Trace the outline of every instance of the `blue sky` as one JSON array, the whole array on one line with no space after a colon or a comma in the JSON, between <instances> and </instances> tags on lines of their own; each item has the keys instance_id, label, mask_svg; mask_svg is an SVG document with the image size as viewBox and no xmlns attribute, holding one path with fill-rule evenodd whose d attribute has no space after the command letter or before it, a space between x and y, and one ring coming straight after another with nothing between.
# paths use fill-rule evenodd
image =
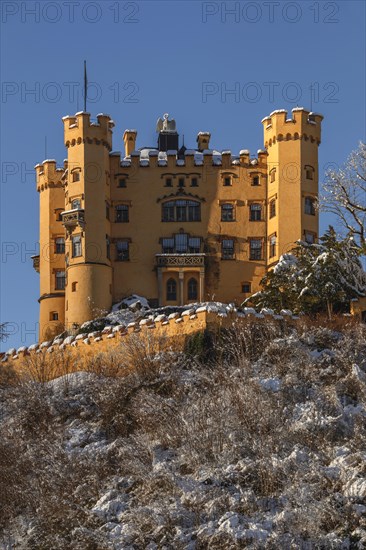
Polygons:
<instances>
[{"instance_id":1,"label":"blue sky","mask_svg":"<svg viewBox=\"0 0 366 550\"><path fill-rule=\"evenodd\" d=\"M254 154L263 146L261 119L275 109L302 106L310 108L310 85L314 89L312 108L324 115L322 143L320 149L320 178L329 164L340 165L365 136L365 4L361 1L314 2L250 1L246 2L154 1L38 1L16 2L2 0L1 5L1 73L2 85L1 108L1 236L2 246L1 269L1 321L8 321L14 334L1 347L28 345L37 339L39 276L33 271L30 256L36 252L39 230L39 209L33 167L46 158L55 158L61 164L66 155L63 145L63 128L61 117L82 109L83 60L87 58L91 98L87 107L93 116L101 112L111 114L116 124L114 131L114 150L122 150L122 135L125 128L137 128L138 146L154 145L156 141L155 125L158 117L168 111L176 120L179 133L184 134L186 147L194 147L197 131L211 131L211 146L220 149L230 149L235 153L246 147ZM321 233L331 220L324 216L321 220Z\"/></svg>"}]
</instances>

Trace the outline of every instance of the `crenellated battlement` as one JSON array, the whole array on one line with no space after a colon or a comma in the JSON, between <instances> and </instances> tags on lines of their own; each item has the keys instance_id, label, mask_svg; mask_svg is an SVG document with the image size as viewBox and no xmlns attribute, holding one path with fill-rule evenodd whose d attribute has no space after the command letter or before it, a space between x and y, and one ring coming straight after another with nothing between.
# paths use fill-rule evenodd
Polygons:
<instances>
[{"instance_id":1,"label":"crenellated battlement","mask_svg":"<svg viewBox=\"0 0 366 550\"><path fill-rule=\"evenodd\" d=\"M110 151L112 148L112 130L115 124L109 115L103 114L97 114L97 122L92 122L90 113L84 112L80 112L72 116L63 117L64 127L64 139L66 147L70 147L84 143L94 143L98 145L101 144L106 147Z\"/></svg>"},{"instance_id":2,"label":"crenellated battlement","mask_svg":"<svg viewBox=\"0 0 366 550\"><path fill-rule=\"evenodd\" d=\"M288 112L283 109L274 111L268 116L262 119L262 123L264 128L264 140L266 148L270 147L277 141L286 141L300 139L309 140L319 145L321 141L321 122L324 117L320 114L311 112L301 107L292 108L292 117L288 119Z\"/></svg>"},{"instance_id":3,"label":"crenellated battlement","mask_svg":"<svg viewBox=\"0 0 366 550\"><path fill-rule=\"evenodd\" d=\"M168 150L167 152L155 150L134 150L127 156L121 159L121 153L117 151L110 152L110 157L117 159L120 167L127 168L131 167L138 168L159 167L163 168L168 167L192 167L207 166L227 169L233 166L239 166L252 169L254 167L262 169L266 169L268 152L265 150L258 150L257 157L251 159L249 150L242 150L239 155L235 155L229 150L220 151L208 149L201 151L187 149L184 153L184 158L181 157L176 150Z\"/></svg>"},{"instance_id":4,"label":"crenellated battlement","mask_svg":"<svg viewBox=\"0 0 366 550\"><path fill-rule=\"evenodd\" d=\"M53 187L62 187L63 183L62 179L65 172L65 168L57 168L56 160L51 159L47 159L40 163L35 166L37 191L39 192L45 189Z\"/></svg>"},{"instance_id":5,"label":"crenellated battlement","mask_svg":"<svg viewBox=\"0 0 366 550\"><path fill-rule=\"evenodd\" d=\"M238 328L241 324L249 322L262 323L270 322L279 323L296 323L300 317L292 315L291 311L283 310L280 315L275 315L272 310L265 309L258 313L253 308L246 308L239 312L231 306L227 306L225 310L207 305L190 309L168 315L161 314L153 315L125 325L108 326L100 331L87 332L65 338L57 337L52 341L43 342L26 347L22 346L17 350L13 348L2 354L1 359L1 368L14 367L16 370L26 372L29 365L28 361L37 356L47 364L58 358L64 352L69 353L74 360L75 370L84 370L98 353L114 351L125 344L132 338L150 341L154 339L161 349L183 350L187 337L206 330L215 333L225 328ZM54 367L51 371L55 377Z\"/></svg>"}]
</instances>

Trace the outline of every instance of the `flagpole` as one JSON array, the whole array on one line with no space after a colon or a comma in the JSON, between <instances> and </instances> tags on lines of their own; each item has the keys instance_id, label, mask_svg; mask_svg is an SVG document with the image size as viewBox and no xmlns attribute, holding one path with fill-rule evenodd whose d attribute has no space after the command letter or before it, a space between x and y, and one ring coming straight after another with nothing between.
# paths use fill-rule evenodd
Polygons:
<instances>
[{"instance_id":1,"label":"flagpole","mask_svg":"<svg viewBox=\"0 0 366 550\"><path fill-rule=\"evenodd\" d=\"M86 64L86 60L84 60L84 112L86 112L87 108L87 75Z\"/></svg>"}]
</instances>

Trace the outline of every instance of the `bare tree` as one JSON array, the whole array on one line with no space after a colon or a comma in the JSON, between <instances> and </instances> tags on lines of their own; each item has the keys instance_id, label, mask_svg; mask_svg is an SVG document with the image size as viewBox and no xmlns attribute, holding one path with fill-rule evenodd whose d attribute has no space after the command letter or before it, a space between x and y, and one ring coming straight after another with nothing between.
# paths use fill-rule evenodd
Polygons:
<instances>
[{"instance_id":1,"label":"bare tree","mask_svg":"<svg viewBox=\"0 0 366 550\"><path fill-rule=\"evenodd\" d=\"M323 194L320 199L320 209L333 214L337 217L343 227L353 235L356 246L366 255L366 144L361 141L359 147L351 153L347 161L344 166L337 170L331 170L326 173L326 179L323 188Z\"/></svg>"},{"instance_id":2,"label":"bare tree","mask_svg":"<svg viewBox=\"0 0 366 550\"><path fill-rule=\"evenodd\" d=\"M6 340L8 336L7 328L6 327L7 323L0 323L0 341L2 342L6 341Z\"/></svg>"}]
</instances>

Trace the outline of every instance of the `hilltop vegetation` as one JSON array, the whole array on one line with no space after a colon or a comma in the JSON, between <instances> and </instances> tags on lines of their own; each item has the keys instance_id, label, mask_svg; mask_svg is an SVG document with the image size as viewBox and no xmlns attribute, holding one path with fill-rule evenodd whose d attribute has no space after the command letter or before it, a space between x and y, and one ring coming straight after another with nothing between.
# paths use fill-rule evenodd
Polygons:
<instances>
[{"instance_id":1,"label":"hilltop vegetation","mask_svg":"<svg viewBox=\"0 0 366 550\"><path fill-rule=\"evenodd\" d=\"M111 549L278 549L360 549L366 546L366 448L366 327L350 318L317 324L304 317L294 325L251 318L239 329L234 328L217 335L202 333L190 338L184 352L150 352L137 337L112 354L98 354L90 371L70 374L47 383L31 378L19 380L7 364L1 366L0 469L0 522L2 547L24 550ZM134 363L134 371L125 368L126 354Z\"/></svg>"}]
</instances>

